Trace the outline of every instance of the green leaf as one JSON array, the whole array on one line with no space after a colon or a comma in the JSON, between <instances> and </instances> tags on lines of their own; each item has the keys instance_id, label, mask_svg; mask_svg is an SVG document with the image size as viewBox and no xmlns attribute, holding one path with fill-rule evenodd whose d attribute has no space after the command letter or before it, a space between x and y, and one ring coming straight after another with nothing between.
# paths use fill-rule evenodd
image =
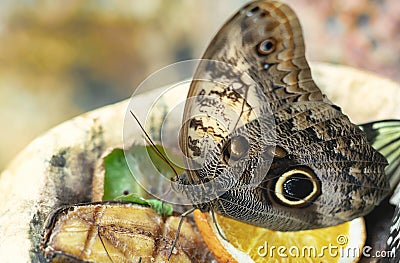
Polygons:
<instances>
[{"instance_id":1,"label":"green leaf","mask_svg":"<svg viewBox=\"0 0 400 263\"><path fill-rule=\"evenodd\" d=\"M114 199L118 200L130 202L142 205L147 205L149 206L158 213L162 215L172 215L173 210L172 206L161 201L156 199L147 199L147 200L134 194L130 194L126 195L120 196Z\"/></svg>"},{"instance_id":2,"label":"green leaf","mask_svg":"<svg viewBox=\"0 0 400 263\"><path fill-rule=\"evenodd\" d=\"M139 175L147 181L141 182L151 186L153 190L161 193L169 189L160 189L164 186L156 180L162 176L170 179L176 175L169 165L149 146L141 146L135 145L129 150L125 151L125 155L122 149L115 149L108 155L104 159L105 176L104 183L104 190L103 201L108 200L122 200L144 205L150 205L157 213L171 215L172 213L172 206L166 204L156 199L146 192L134 178ZM172 156L175 162L180 163L179 166L172 164L177 174L183 173L182 165L183 161L176 157L172 152L165 150L160 146L156 146L163 156ZM130 170L124 155L130 160ZM148 160L150 156L151 161Z\"/></svg>"},{"instance_id":3,"label":"green leaf","mask_svg":"<svg viewBox=\"0 0 400 263\"><path fill-rule=\"evenodd\" d=\"M109 155L104 158L105 177L104 182L104 190L103 201L108 200L113 200L117 197L123 195L134 193L139 196L144 198L149 197L146 191L137 183L135 179L132 175L126 162L123 150L121 149L114 149Z\"/></svg>"},{"instance_id":4,"label":"green leaf","mask_svg":"<svg viewBox=\"0 0 400 263\"><path fill-rule=\"evenodd\" d=\"M173 209L172 205L168 204L165 203L155 199L150 199L148 200L147 200L149 204L153 209L154 210L158 213L162 215L172 215Z\"/></svg>"}]
</instances>

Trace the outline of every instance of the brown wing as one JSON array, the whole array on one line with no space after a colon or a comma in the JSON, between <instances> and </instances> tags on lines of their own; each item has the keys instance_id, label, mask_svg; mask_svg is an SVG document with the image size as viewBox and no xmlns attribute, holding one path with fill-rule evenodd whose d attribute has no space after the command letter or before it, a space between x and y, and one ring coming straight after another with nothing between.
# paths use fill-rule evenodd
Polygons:
<instances>
[{"instance_id":1,"label":"brown wing","mask_svg":"<svg viewBox=\"0 0 400 263\"><path fill-rule=\"evenodd\" d=\"M270 101L272 110L278 107L289 102L307 100L322 100L322 93L312 80L310 69L305 57L305 47L302 32L298 18L290 7L277 1L255 1L244 7L227 22L213 39L203 57L205 59L212 59L225 62L234 65L244 72L248 73L256 82L260 84L265 94ZM198 96L199 89L194 82L188 96Z\"/></svg>"}]
</instances>

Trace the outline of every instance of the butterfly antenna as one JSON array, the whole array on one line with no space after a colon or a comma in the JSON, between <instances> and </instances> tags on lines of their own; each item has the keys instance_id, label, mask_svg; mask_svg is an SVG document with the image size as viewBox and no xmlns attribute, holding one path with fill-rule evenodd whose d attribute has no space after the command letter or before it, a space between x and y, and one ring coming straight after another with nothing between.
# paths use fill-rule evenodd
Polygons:
<instances>
[{"instance_id":1,"label":"butterfly antenna","mask_svg":"<svg viewBox=\"0 0 400 263\"><path fill-rule=\"evenodd\" d=\"M151 145L152 148L155 152L162 160L166 162L176 176L178 176L178 174L168 158L166 158L156 146L152 140L149 135L144 128L141 123L131 109L130 111L131 115L132 115L138 124L143 133L144 133L146 142Z\"/></svg>"},{"instance_id":2,"label":"butterfly antenna","mask_svg":"<svg viewBox=\"0 0 400 263\"><path fill-rule=\"evenodd\" d=\"M183 223L184 218L188 215L192 213L196 208L194 207L189 210L188 210L180 215L180 219L177 230L175 237L173 242L168 256L168 261L172 255L173 251L173 250L175 247L180 234L181 227Z\"/></svg>"},{"instance_id":3,"label":"butterfly antenna","mask_svg":"<svg viewBox=\"0 0 400 263\"><path fill-rule=\"evenodd\" d=\"M114 262L106 247L102 237L101 236L100 231L100 227L101 226L97 225L97 230L98 236L105 251L107 256L109 259L111 263L115 263Z\"/></svg>"},{"instance_id":4,"label":"butterfly antenna","mask_svg":"<svg viewBox=\"0 0 400 263\"><path fill-rule=\"evenodd\" d=\"M234 129L236 129L242 116L245 111L244 112L244 108L246 101L247 100L243 100L242 106L241 107L241 111L239 117L238 116L235 126L234 124ZM247 87L245 94L245 98L247 97L248 91L249 90ZM250 111L252 110L251 108Z\"/></svg>"},{"instance_id":5,"label":"butterfly antenna","mask_svg":"<svg viewBox=\"0 0 400 263\"><path fill-rule=\"evenodd\" d=\"M214 224L217 230L217 231L221 238L228 242L229 242L228 240L223 234L217 223L215 216L214 210L212 209L211 208L211 213L213 221Z\"/></svg>"}]
</instances>

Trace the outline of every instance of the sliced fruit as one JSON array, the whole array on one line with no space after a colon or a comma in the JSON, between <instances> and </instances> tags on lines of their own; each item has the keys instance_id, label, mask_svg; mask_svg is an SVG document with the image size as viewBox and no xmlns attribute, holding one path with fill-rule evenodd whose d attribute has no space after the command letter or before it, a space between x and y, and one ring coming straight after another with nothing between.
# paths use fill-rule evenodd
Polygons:
<instances>
[{"instance_id":1,"label":"sliced fruit","mask_svg":"<svg viewBox=\"0 0 400 263\"><path fill-rule=\"evenodd\" d=\"M59 209L48 219L42 245L42 250L46 260L53 262L133 262L150 263L173 262L210 262L211 258L201 237L187 220L183 222L179 238L170 258L168 258L176 233L180 218L172 216L163 218L151 208L137 204L116 202L97 202L68 206Z\"/></svg>"},{"instance_id":2,"label":"sliced fruit","mask_svg":"<svg viewBox=\"0 0 400 263\"><path fill-rule=\"evenodd\" d=\"M194 211L194 217L199 230L202 235L204 240L218 262L300 262L356 262L359 260L366 238L365 224L363 218L358 218L340 225L313 230L290 232L280 232L254 226L216 214L215 213L216 222L214 222L210 212L203 213L198 210ZM224 238L218 232L218 228L220 231Z\"/></svg>"}]
</instances>

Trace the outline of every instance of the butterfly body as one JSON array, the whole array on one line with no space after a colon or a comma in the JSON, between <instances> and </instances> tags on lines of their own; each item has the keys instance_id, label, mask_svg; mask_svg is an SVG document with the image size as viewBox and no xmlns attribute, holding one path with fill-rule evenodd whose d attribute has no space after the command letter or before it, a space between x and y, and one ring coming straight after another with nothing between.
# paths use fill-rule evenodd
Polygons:
<instances>
[{"instance_id":1,"label":"butterfly body","mask_svg":"<svg viewBox=\"0 0 400 263\"><path fill-rule=\"evenodd\" d=\"M329 102L314 82L305 56L304 43L299 22L293 11L286 5L276 1L254 1L244 7L226 23L211 42L199 65L190 88L186 104L180 141L183 152L187 158L187 173L177 179L182 187L178 189L197 207L203 210L210 210L241 221L259 226L282 231L288 231L317 228L338 224L368 213L388 192L388 183L384 173L388 161L368 144L365 134L342 113L339 107Z\"/></svg>"}]
</instances>

